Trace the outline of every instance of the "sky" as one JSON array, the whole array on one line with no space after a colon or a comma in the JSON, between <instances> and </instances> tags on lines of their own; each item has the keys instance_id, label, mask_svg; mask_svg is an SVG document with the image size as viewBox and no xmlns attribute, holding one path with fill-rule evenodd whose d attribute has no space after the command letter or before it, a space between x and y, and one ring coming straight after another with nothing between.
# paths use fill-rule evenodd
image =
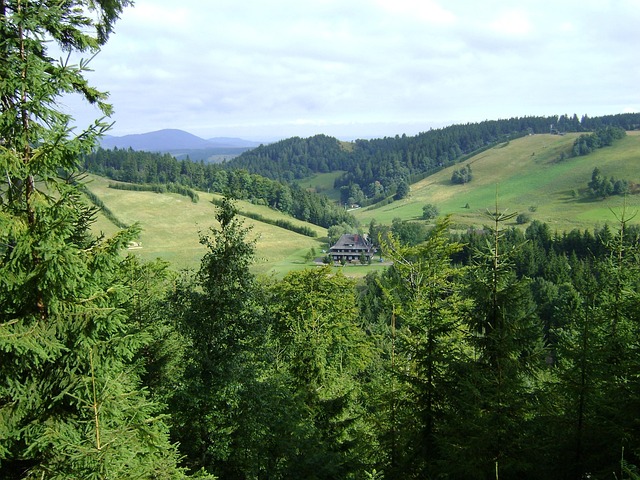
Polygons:
<instances>
[{"instance_id":1,"label":"sky","mask_svg":"<svg viewBox=\"0 0 640 480\"><path fill-rule=\"evenodd\" d=\"M523 116L569 114L593 116L640 111L640 0L258 0L136 0L133 7L125 9L108 42L90 64L93 71L87 76L96 88L109 92L114 109L112 135L142 133L168 128L182 129L204 138L236 137L254 140L273 140L295 136L306 137L321 133L345 139L411 135L448 125ZM82 105L76 98L66 98L64 105L82 127L101 115L96 109Z\"/></svg>"}]
</instances>

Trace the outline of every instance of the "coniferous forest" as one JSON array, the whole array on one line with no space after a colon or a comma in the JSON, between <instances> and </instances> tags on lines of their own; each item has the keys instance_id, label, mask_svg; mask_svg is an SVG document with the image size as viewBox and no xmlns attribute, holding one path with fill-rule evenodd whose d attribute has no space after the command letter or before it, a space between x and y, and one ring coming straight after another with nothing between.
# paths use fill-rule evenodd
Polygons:
<instances>
[{"instance_id":1,"label":"coniferous forest","mask_svg":"<svg viewBox=\"0 0 640 480\"><path fill-rule=\"evenodd\" d=\"M453 235L446 216L408 242L394 231L380 236L381 247L392 265L357 282L328 266L290 272L282 278L259 278L250 271L256 248L230 197L217 206L215 223L199 239L207 249L196 272L176 272L161 261L144 263L124 250L140 229L134 225L109 238L91 234L97 210L86 201L79 172L107 125L99 121L77 136L70 130L70 118L56 107L61 92L76 92L109 114L106 96L86 82L86 64L60 63L47 55L47 38L67 49L92 54L104 44L128 0L61 2L6 0L0 3L3 56L0 60L0 164L5 173L0 189L0 479L170 479L177 478L266 479L628 479L640 476L640 232L633 212L615 211L616 223L589 231L553 232L548 225L533 220L524 231L506 225L514 218L496 204L482 230ZM323 207L319 200L307 200L308 211ZM225 184L230 194L242 184Z\"/></svg>"}]
</instances>

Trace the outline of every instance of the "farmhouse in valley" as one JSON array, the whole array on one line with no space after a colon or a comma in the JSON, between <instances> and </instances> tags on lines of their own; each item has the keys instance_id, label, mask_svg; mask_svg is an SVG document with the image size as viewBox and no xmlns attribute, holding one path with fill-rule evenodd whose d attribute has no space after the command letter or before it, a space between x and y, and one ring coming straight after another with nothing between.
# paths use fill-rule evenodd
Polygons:
<instances>
[{"instance_id":1,"label":"farmhouse in valley","mask_svg":"<svg viewBox=\"0 0 640 480\"><path fill-rule=\"evenodd\" d=\"M376 251L375 247L371 243L366 236L358 234L343 234L337 242L329 249L329 254L335 263L343 263L358 262L362 259L369 263Z\"/></svg>"}]
</instances>

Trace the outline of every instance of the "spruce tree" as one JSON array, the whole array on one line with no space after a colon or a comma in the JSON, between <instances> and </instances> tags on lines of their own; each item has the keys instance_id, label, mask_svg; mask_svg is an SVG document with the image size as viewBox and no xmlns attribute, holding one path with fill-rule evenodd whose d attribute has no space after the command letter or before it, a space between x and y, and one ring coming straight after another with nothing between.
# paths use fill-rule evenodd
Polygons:
<instances>
[{"instance_id":1,"label":"spruce tree","mask_svg":"<svg viewBox=\"0 0 640 480\"><path fill-rule=\"evenodd\" d=\"M443 472L441 446L447 442L442 435L442 427L452 391L449 387L453 364L459 360L463 340L458 333L461 327L463 304L460 277L465 270L452 266L451 256L463 247L459 244L448 240L450 220L446 217L438 221L425 242L412 247L402 245L393 237L385 243L384 250L393 264L383 281L387 299L392 305L394 343L392 347L390 367L395 378L387 385L389 398L386 404L391 408L385 410L391 419L383 441L389 456L385 471L387 478L434 478Z\"/></svg>"},{"instance_id":2,"label":"spruce tree","mask_svg":"<svg viewBox=\"0 0 640 480\"><path fill-rule=\"evenodd\" d=\"M471 303L466 319L467 339L469 347L467 360L458 364L451 413L447 427L450 445L449 467L460 477L472 478L517 477L529 468L527 462L536 456L530 451L537 446L527 438L530 422L535 416L535 406L532 402L536 390L538 373L542 365L542 330L538 324L527 281L517 279L512 261L515 248L506 248L504 223L517 215L500 212L496 204L495 211L486 213L492 221L484 248L477 251L474 263L468 272L466 295Z\"/></svg>"},{"instance_id":3,"label":"spruce tree","mask_svg":"<svg viewBox=\"0 0 640 480\"><path fill-rule=\"evenodd\" d=\"M109 114L106 95L91 87L85 79L86 61L75 65L66 60L56 61L48 55L48 42L55 41L64 51L95 53L107 39L119 14L130 2L123 0L52 2L21 0L4 0L0 2L0 170L4 179L0 189L0 478L175 478L183 475L176 467L176 451L168 442L166 428L156 404L148 399L141 383L136 357L150 340L146 333L131 323L126 312L128 281L119 275L120 252L137 233L137 228L126 230L109 239L94 237L89 230L96 212L87 206L78 187L77 165L80 155L89 151L107 126L99 121L76 136L70 126L71 118L56 106L61 94L76 93Z\"/></svg>"},{"instance_id":4,"label":"spruce tree","mask_svg":"<svg viewBox=\"0 0 640 480\"><path fill-rule=\"evenodd\" d=\"M363 399L359 381L368 365L371 353L357 312L354 281L341 274L333 275L330 267L289 273L272 287L271 305L275 341L273 362L275 368L274 375L287 389L282 393L288 398L289 418L284 436L295 445L295 450L289 450L281 462L287 466L283 478L351 478L367 466L369 453L363 443L366 433L361 405Z\"/></svg>"},{"instance_id":5,"label":"spruce tree","mask_svg":"<svg viewBox=\"0 0 640 480\"><path fill-rule=\"evenodd\" d=\"M182 451L186 456L185 463L193 470L203 469L225 478L245 478L254 466L247 464L247 460L253 457L251 435L256 416L242 413L254 410L251 402L261 400L254 395L257 379L256 358L261 353L257 342L262 336L255 276L249 270L255 251L255 242L248 238L250 229L245 227L232 200L225 197L216 215L217 224L201 235L200 241L207 249L195 278L188 278L177 289L174 305L181 329L188 342L184 359L186 376L171 400L174 423L173 436L180 442Z\"/></svg>"},{"instance_id":6,"label":"spruce tree","mask_svg":"<svg viewBox=\"0 0 640 480\"><path fill-rule=\"evenodd\" d=\"M617 235L604 234L606 253L585 260L580 275L575 281L575 300L559 306L558 311L564 325L558 329L558 364L557 373L560 380L556 390L561 410L556 422L561 427L556 444L563 461L558 463L558 471L573 478L582 478L587 475L602 479L614 472L624 479L620 460L638 465L640 456L637 447L639 439L635 425L639 403L638 376L640 369L637 340L640 333L637 309L639 292L638 277L638 264L639 252L637 238L628 238L626 234L630 220L623 215L619 218L620 226Z\"/></svg>"}]
</instances>

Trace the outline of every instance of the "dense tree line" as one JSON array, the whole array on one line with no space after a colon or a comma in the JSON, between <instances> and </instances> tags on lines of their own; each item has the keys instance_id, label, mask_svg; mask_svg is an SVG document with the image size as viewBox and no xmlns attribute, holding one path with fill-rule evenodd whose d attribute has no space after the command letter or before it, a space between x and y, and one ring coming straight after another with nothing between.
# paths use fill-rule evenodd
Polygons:
<instances>
[{"instance_id":1,"label":"dense tree line","mask_svg":"<svg viewBox=\"0 0 640 480\"><path fill-rule=\"evenodd\" d=\"M332 202L325 196L310 192L294 184L287 184L242 170L229 170L215 164L185 160L179 161L167 154L134 151L130 149L119 149L107 150L100 148L84 156L82 166L88 171L118 181L141 185L174 185L174 188L186 187L186 192L195 189L232 196L237 199L248 200L256 204L265 205L290 215L295 218L325 227L344 222L355 224L353 216Z\"/></svg>"},{"instance_id":2,"label":"dense tree line","mask_svg":"<svg viewBox=\"0 0 640 480\"><path fill-rule=\"evenodd\" d=\"M280 227L309 237L317 237L317 232L307 225L298 225L288 220L279 218L275 219L266 217L258 213L250 211L242 211L238 210L238 213L242 216ZM220 206L224 205L226 198L222 200L218 200L214 198L212 201L213 204Z\"/></svg>"},{"instance_id":3,"label":"dense tree line","mask_svg":"<svg viewBox=\"0 0 640 480\"><path fill-rule=\"evenodd\" d=\"M295 137L253 149L221 165L175 159L169 155L121 149L105 150L101 148L84 157L84 167L89 171L118 181L140 184L178 184L193 188L232 195L237 198L265 204L301 219L326 227L344 221L344 212L334 208L324 199L296 187L295 180L317 173L345 171L333 184L341 191L341 204L365 206L388 199L402 199L408 194L410 183L501 141L531 133L548 133L550 124L561 131L583 131L595 127L595 132L582 135L574 142L572 155L585 155L622 137L626 128L636 128L640 122L637 114L622 114L591 119L585 116L580 120L566 116L516 118L445 127L416 135L370 140L358 140L348 143L323 135L317 135L306 139ZM472 179L471 170L468 166L453 173L452 183L466 183ZM319 211L316 203L331 210L328 220L312 213ZM295 204L302 204L303 208L295 208Z\"/></svg>"},{"instance_id":4,"label":"dense tree line","mask_svg":"<svg viewBox=\"0 0 640 480\"><path fill-rule=\"evenodd\" d=\"M235 169L245 169L250 172L287 183L310 176L315 173L324 173L343 170L351 170L354 164L348 153L352 148L352 144L340 141L335 138L320 134L307 138L294 137L282 140L271 144L263 145L245 152L239 156L226 162L227 167Z\"/></svg>"},{"instance_id":5,"label":"dense tree line","mask_svg":"<svg viewBox=\"0 0 640 480\"><path fill-rule=\"evenodd\" d=\"M281 279L255 279L249 267L253 250L230 202L221 204L217 225L202 239L209 250L197 275L183 279L178 289L169 294L167 315L179 319L176 328L182 335L185 375L178 390L166 392L175 437L191 471L205 470L229 478L265 477L346 478L590 478L626 478L640 462L639 440L636 428L639 354L635 338L640 334L638 264L640 229L621 216L618 228L603 227L592 232L553 233L548 225L535 221L524 231L503 227L515 215L491 212L486 229L455 236L448 234L448 219L441 219L413 245L405 244L389 231L381 242L385 257L394 263L384 273L373 273L357 284L329 267L292 272Z\"/></svg>"},{"instance_id":6,"label":"dense tree line","mask_svg":"<svg viewBox=\"0 0 640 480\"><path fill-rule=\"evenodd\" d=\"M592 173L591 179L587 184L589 196L598 199L603 199L613 195L625 195L631 192L631 188L632 182L628 180L616 179L612 176L608 178L603 176L599 168L595 167Z\"/></svg>"},{"instance_id":7,"label":"dense tree line","mask_svg":"<svg viewBox=\"0 0 640 480\"><path fill-rule=\"evenodd\" d=\"M199 200L199 195L193 190L184 186L171 183L167 184L140 184L118 183L110 183L109 188L121 190L136 191L148 191L158 193L176 193L190 198L193 203L197 203Z\"/></svg>"},{"instance_id":8,"label":"dense tree line","mask_svg":"<svg viewBox=\"0 0 640 480\"><path fill-rule=\"evenodd\" d=\"M440 169L454 164L496 143L532 133L614 131L640 129L640 114L622 114L591 118L585 115L579 119L576 114L572 116L524 117L455 125L431 130L412 136L405 135L368 140L358 140L346 143L324 135L319 135L304 139L296 137L248 151L226 163L227 169L244 168L251 172L288 182L317 173L332 171L345 171L335 182L334 187L344 192L342 199L343 203L369 204L396 195L398 189ZM347 202L350 197L359 199L354 202ZM354 189L363 195L352 195Z\"/></svg>"}]
</instances>

